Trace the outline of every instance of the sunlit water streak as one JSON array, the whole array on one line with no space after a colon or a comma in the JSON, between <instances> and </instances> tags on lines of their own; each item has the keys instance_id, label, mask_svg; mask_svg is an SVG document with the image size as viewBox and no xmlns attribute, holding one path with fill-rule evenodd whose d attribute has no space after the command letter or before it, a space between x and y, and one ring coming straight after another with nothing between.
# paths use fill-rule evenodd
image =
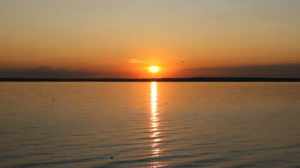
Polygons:
<instances>
[{"instance_id":1,"label":"sunlit water streak","mask_svg":"<svg viewBox=\"0 0 300 168\"><path fill-rule=\"evenodd\" d=\"M152 157L155 158L159 158L161 151L160 144L162 140L160 137L161 135L160 128L160 123L158 107L158 89L157 82L152 82L150 86L150 104L151 110L150 108L151 114L150 123L151 127L150 131L151 133L150 137L152 141L151 148L152 146ZM161 163L156 161L157 162L152 162L152 163L151 167L154 168L162 167L162 165Z\"/></svg>"}]
</instances>

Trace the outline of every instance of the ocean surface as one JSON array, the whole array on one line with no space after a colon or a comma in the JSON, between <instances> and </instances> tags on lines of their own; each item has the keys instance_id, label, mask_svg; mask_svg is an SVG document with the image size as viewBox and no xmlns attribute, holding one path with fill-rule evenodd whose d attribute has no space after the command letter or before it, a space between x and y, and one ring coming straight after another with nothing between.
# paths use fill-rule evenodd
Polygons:
<instances>
[{"instance_id":1,"label":"ocean surface","mask_svg":"<svg viewBox=\"0 0 300 168\"><path fill-rule=\"evenodd\" d=\"M48 168L145 168L175 167L238 168L300 168L300 83L158 83L154 82L136 83L41 83L20 83L6 82L0 84L0 168L33 168L37 167Z\"/></svg>"}]
</instances>

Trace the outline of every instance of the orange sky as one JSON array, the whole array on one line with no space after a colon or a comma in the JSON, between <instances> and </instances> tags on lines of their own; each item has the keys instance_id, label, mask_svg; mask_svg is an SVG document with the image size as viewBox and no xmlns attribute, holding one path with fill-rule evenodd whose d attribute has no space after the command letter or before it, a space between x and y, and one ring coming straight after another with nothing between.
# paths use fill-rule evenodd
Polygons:
<instances>
[{"instance_id":1,"label":"orange sky","mask_svg":"<svg viewBox=\"0 0 300 168\"><path fill-rule=\"evenodd\" d=\"M150 1L146 0L135 1L131 0L123 0L99 1L89 0L85 1L75 0L71 2L66 0L30 0L26 1L10 0L2 0L0 4L0 19L2 23L0 30L0 69L33 69L41 67L56 69L83 71L97 73L107 76L118 76L147 77L146 67L153 64L162 66L161 76L187 76L206 75L201 69L220 69L219 75L222 75L221 68L245 67L296 64L300 64L300 21L298 17L300 13L300 2L296 0L275 0L271 2L267 0L247 0L243 1L211 0L196 1L192 0L167 0L163 1L157 0Z\"/></svg>"}]
</instances>

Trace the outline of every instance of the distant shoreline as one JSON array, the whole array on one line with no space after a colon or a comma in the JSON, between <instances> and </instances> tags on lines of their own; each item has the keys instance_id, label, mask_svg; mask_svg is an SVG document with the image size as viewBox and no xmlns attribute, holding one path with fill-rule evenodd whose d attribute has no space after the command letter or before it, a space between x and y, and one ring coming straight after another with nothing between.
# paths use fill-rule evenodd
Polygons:
<instances>
[{"instance_id":1,"label":"distant shoreline","mask_svg":"<svg viewBox=\"0 0 300 168\"><path fill-rule=\"evenodd\" d=\"M191 78L145 78L141 79L131 78L0 78L0 82L149 82L153 81L162 82L300 82L300 78L278 78L256 77L193 77Z\"/></svg>"}]
</instances>

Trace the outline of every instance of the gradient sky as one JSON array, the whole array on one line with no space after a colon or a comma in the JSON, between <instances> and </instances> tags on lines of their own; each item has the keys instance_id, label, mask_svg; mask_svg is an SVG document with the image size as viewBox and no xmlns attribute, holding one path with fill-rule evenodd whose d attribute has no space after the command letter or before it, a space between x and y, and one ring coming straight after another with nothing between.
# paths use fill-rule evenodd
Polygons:
<instances>
[{"instance_id":1,"label":"gradient sky","mask_svg":"<svg viewBox=\"0 0 300 168\"><path fill-rule=\"evenodd\" d=\"M59 73L84 75L84 72L95 75L109 77L148 77L145 69L148 65L155 64L162 66L163 71L161 76L232 76L256 76L262 75L269 76L299 76L300 64L300 0L294 0L25 0L0 0L0 77L12 74L28 75L33 72L40 74L46 72L55 74Z\"/></svg>"}]
</instances>

